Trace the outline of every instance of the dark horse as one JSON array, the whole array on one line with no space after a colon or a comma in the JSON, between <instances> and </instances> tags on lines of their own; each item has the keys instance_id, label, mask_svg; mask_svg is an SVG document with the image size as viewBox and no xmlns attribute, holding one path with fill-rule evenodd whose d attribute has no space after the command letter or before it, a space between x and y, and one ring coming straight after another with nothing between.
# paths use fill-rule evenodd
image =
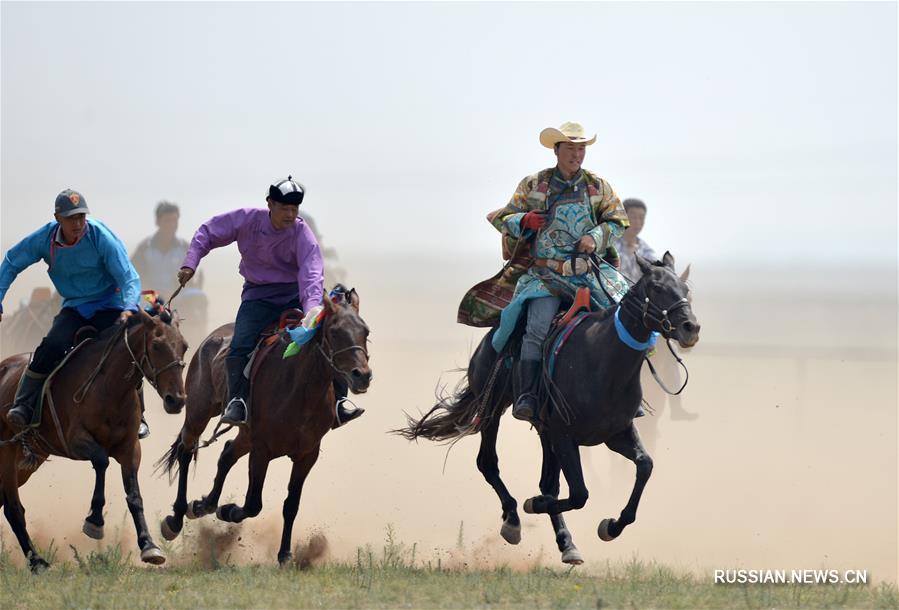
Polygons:
<instances>
[{"instance_id":1,"label":"dark horse","mask_svg":"<svg viewBox=\"0 0 899 610\"><path fill-rule=\"evenodd\" d=\"M293 358L281 359L290 339L281 335L259 366L251 387L249 427L241 427L237 437L227 442L219 458L217 472L211 492L198 500L187 503L187 479L190 460L198 450L200 437L210 420L221 413L226 396L224 362L234 324L223 325L209 335L192 358L187 375L187 408L185 422L178 437L158 465L171 476L177 466L178 488L172 514L162 519L161 530L167 541L177 537L183 526L183 517L196 518L215 512L221 520L237 523L259 514L262 507L262 489L269 461L281 456L290 456L293 464L283 509L284 525L278 559L283 564L291 558L290 544L293 524L298 510L303 483L319 456L321 440L330 429L335 417L335 399L332 382L336 375L343 378L355 394L367 391L372 376L366 346L369 329L358 313L359 299L355 290L339 291L334 300L325 297L325 316L314 338ZM244 505L218 505L226 476L238 459L249 452L249 484Z\"/></svg>"},{"instance_id":2,"label":"dark horse","mask_svg":"<svg viewBox=\"0 0 899 610\"><path fill-rule=\"evenodd\" d=\"M524 512L549 514L556 534L556 540L564 562L578 565L584 561L573 543L561 513L583 507L588 499L578 447L603 444L636 463L636 482L629 500L618 519L604 519L597 530L602 540L612 540L635 519L638 503L652 469L652 460L643 447L633 421L641 401L640 370L652 331L657 331L667 339L675 339L684 347L696 344L700 328L687 300L688 287L674 272L674 258L667 252L661 262L651 263L637 258L644 275L628 292L617 307L590 314L575 328L557 359L553 379L544 378L550 389L551 407L537 426L543 450L543 464L539 487L542 495L525 500ZM408 439L455 440L467 434L481 433L477 467L501 499L503 524L500 533L508 543L517 544L522 536L516 501L500 478L496 445L500 417L513 399L506 358L509 346L498 355L491 345L492 331L486 335L470 361L467 384L453 396L438 403L419 420L410 419L408 427L399 432ZM569 486L569 498L559 499L560 468ZM616 310L623 329L629 334L630 347L616 328Z\"/></svg>"},{"instance_id":3,"label":"dark horse","mask_svg":"<svg viewBox=\"0 0 899 610\"><path fill-rule=\"evenodd\" d=\"M124 324L118 324L102 334L98 340L85 343L53 378L52 387L44 401L40 424L35 431L16 435L20 439L10 443L13 434L5 418L14 397L19 380L29 361L28 354L14 355L0 363L0 412L3 416L0 432L0 499L6 517L33 571L40 572L49 564L39 556L28 534L18 490L50 455L90 461L95 471L95 485L89 512L82 531L91 538L101 539L104 533L105 473L111 457L120 463L127 504L134 521L142 561L154 564L162 564L166 558L153 541L147 527L137 477L141 459L141 448L137 437L141 411L137 388L142 377L146 377L163 400L166 410L180 410L185 398L182 376L183 358L187 346L170 313L155 318L142 311Z\"/></svg>"}]
</instances>

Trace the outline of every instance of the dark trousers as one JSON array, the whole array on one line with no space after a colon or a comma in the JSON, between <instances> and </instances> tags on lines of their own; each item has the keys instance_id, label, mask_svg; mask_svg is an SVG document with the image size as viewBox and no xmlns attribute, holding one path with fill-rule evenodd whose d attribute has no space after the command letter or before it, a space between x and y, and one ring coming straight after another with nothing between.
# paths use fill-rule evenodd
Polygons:
<instances>
[{"instance_id":1,"label":"dark trousers","mask_svg":"<svg viewBox=\"0 0 899 610\"><path fill-rule=\"evenodd\" d=\"M90 318L86 318L81 315L73 308L63 308L54 319L50 330L35 351L29 369L35 373L46 375L62 360L67 350L72 347L76 331L85 326L91 326L101 331L115 324L122 312L115 310L102 310L97 312Z\"/></svg>"},{"instance_id":2,"label":"dark trousers","mask_svg":"<svg viewBox=\"0 0 899 610\"><path fill-rule=\"evenodd\" d=\"M226 359L233 362L240 362L245 366L249 355L254 348L262 331L269 325L278 321L282 312L287 309L300 308L299 301L295 299L284 305L275 305L265 301L257 300L242 301L236 317L234 333L231 342L229 354Z\"/></svg>"}]
</instances>

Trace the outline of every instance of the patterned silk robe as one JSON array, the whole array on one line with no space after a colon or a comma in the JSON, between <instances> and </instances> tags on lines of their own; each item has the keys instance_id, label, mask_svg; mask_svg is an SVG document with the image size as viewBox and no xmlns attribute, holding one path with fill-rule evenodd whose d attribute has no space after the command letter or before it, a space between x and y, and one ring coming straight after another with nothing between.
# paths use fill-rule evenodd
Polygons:
<instances>
[{"instance_id":1,"label":"patterned silk robe","mask_svg":"<svg viewBox=\"0 0 899 610\"><path fill-rule=\"evenodd\" d=\"M586 286L590 289L593 308L604 308L619 300L627 290L627 284L614 268L604 262L600 266L600 281L592 271L580 275L564 276L548 268L534 266L534 258L565 260L574 252L578 240L584 235L591 235L597 244L596 253L603 254L613 238L619 236L628 225L626 214L617 196L606 181L582 169L571 181L564 181L553 167L521 180L508 205L488 215L488 221L503 234L503 254L510 262L500 273L471 289L462 300L459 312L459 322L474 326L491 326L500 321L500 327L494 336L493 345L498 350L502 348L513 330L525 304L530 299L542 296L557 295L570 302L579 287ZM520 220L530 210L547 212L547 224L538 232L520 230Z\"/></svg>"}]
</instances>

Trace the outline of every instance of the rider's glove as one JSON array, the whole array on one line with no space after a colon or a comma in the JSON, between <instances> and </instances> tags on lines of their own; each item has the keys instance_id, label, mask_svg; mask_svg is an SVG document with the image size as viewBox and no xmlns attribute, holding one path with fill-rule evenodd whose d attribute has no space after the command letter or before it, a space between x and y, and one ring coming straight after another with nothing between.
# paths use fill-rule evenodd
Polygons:
<instances>
[{"instance_id":1,"label":"rider's glove","mask_svg":"<svg viewBox=\"0 0 899 610\"><path fill-rule=\"evenodd\" d=\"M546 222L546 216L544 212L533 211L529 211L520 219L520 226L522 230L529 229L535 230L542 229Z\"/></svg>"}]
</instances>

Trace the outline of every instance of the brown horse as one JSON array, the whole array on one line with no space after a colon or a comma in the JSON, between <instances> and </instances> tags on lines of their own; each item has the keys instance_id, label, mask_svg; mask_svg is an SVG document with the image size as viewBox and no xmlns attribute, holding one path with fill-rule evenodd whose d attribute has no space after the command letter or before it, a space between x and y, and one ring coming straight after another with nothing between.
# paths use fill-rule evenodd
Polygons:
<instances>
[{"instance_id":1,"label":"brown horse","mask_svg":"<svg viewBox=\"0 0 899 610\"><path fill-rule=\"evenodd\" d=\"M19 354L0 362L0 485L0 504L33 572L41 572L49 565L37 552L28 534L18 490L50 455L91 461L96 476L90 511L83 525L83 532L91 538L103 538L105 494L105 473L111 457L120 463L127 504L134 520L142 561L154 564L164 563L165 556L152 540L145 521L137 475L141 459L138 431L141 413L137 387L144 376L157 391L168 411L179 411L186 397L182 378L183 358L187 345L169 311L155 318L142 311L126 324L117 324L100 335L99 340L86 342L56 374L44 403L38 428L14 436L5 418L13 400L19 380L28 364L28 354Z\"/></svg>"},{"instance_id":2,"label":"brown horse","mask_svg":"<svg viewBox=\"0 0 899 610\"><path fill-rule=\"evenodd\" d=\"M332 383L336 376L343 379L354 393L366 392L372 376L366 346L369 329L358 313L359 299L355 291L337 287L334 300L325 297L325 316L314 338L293 358L283 359L282 355L290 340L282 335L260 363L250 391L249 427L241 427L235 439L227 442L219 458L213 489L200 500L187 503L187 479L190 460L196 454L200 437L211 419L221 413L227 395L224 363L234 324L225 325L210 333L190 362L186 383L188 394L185 422L177 439L158 465L169 474L178 468L178 488L172 514L162 519L161 530L167 541L177 537L183 526L183 516L193 519L215 512L220 519L236 523L257 515L262 509L262 489L269 461L278 457L289 456L293 464L283 509L284 524L278 559L282 564L291 558L290 544L293 524L298 510L303 483L318 458L321 440L330 429L335 417L335 398ZM249 484L244 506L218 504L226 476L238 459L249 452Z\"/></svg>"}]
</instances>

